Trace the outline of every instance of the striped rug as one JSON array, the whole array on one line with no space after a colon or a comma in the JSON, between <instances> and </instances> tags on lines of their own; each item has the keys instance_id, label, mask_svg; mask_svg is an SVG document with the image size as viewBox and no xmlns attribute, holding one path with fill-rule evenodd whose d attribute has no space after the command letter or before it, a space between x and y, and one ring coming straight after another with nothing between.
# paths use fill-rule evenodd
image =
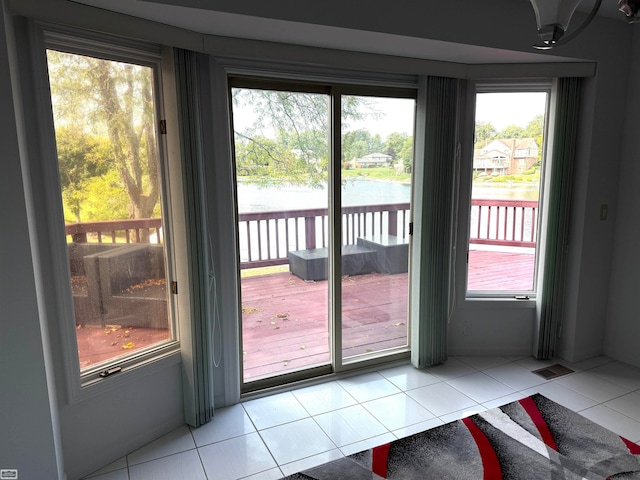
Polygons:
<instances>
[{"instance_id":1,"label":"striped rug","mask_svg":"<svg viewBox=\"0 0 640 480\"><path fill-rule=\"evenodd\" d=\"M594 479L640 479L640 446L631 442L541 395L537 394L460 420L315 467L284 478L293 479L339 480L344 479L400 479L404 480L421 479L481 480L514 479L531 480Z\"/></svg>"}]
</instances>

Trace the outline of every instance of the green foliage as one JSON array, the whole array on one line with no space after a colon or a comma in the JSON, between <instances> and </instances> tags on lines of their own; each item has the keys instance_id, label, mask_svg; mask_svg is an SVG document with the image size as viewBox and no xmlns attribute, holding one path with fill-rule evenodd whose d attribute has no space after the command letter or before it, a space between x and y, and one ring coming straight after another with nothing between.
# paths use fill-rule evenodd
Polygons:
<instances>
[{"instance_id":1,"label":"green foliage","mask_svg":"<svg viewBox=\"0 0 640 480\"><path fill-rule=\"evenodd\" d=\"M245 181L259 184L282 183L316 186L326 183L328 176L330 111L329 96L321 94L265 90L244 88L233 88L232 96L234 114L251 117L251 124L242 128L234 126L237 174ZM343 161L350 161L352 156L360 157L383 149L383 143L379 136L364 130L356 130L345 134L343 142ZM380 113L371 108L372 103L365 97L342 96L342 114L343 128L347 130L351 121L377 117Z\"/></svg>"},{"instance_id":2,"label":"green foliage","mask_svg":"<svg viewBox=\"0 0 640 480\"><path fill-rule=\"evenodd\" d=\"M69 126L60 126L56 131L56 137L59 167L63 201L65 208L65 217L68 221L81 222L83 218L81 214L82 206L87 197L86 186L91 179L106 174L110 167L110 151L108 142L105 138L87 134L77 127Z\"/></svg>"},{"instance_id":3,"label":"green foliage","mask_svg":"<svg viewBox=\"0 0 640 480\"><path fill-rule=\"evenodd\" d=\"M353 161L354 159L361 158L372 153L381 153L384 149L382 140L379 134L372 135L368 130L361 129L345 132L342 136L342 157L344 161Z\"/></svg>"},{"instance_id":4,"label":"green foliage","mask_svg":"<svg viewBox=\"0 0 640 480\"><path fill-rule=\"evenodd\" d=\"M502 130L498 134L498 138L510 139L513 138L527 138L526 130L524 128L517 125L509 125Z\"/></svg>"},{"instance_id":5,"label":"green foliage","mask_svg":"<svg viewBox=\"0 0 640 480\"><path fill-rule=\"evenodd\" d=\"M111 170L102 175L89 178L84 182L82 191L77 194L81 197L80 202L74 204L75 197L66 195L63 190L63 205L65 217L65 222L72 223L83 221L103 221L130 217L130 203L126 192L117 171ZM79 204L79 210L74 210Z\"/></svg>"},{"instance_id":6,"label":"green foliage","mask_svg":"<svg viewBox=\"0 0 640 480\"><path fill-rule=\"evenodd\" d=\"M520 174L504 175L488 175L483 172L477 171L473 171L473 183L494 183L498 184L509 183L538 183L540 179L540 172L539 168L532 167L532 168Z\"/></svg>"},{"instance_id":7,"label":"green foliage","mask_svg":"<svg viewBox=\"0 0 640 480\"><path fill-rule=\"evenodd\" d=\"M106 205L114 201L111 197L115 192L107 187L111 184L96 180L94 168L95 146L91 146L91 141L100 143L102 171L115 172L122 186L118 194L124 196L115 203L129 203L123 218L114 212L111 219L152 217L158 210L159 198L158 156L155 133L153 89L153 73L151 68L137 65L48 50L47 55L57 138L59 142L67 136L66 129L79 137L75 144L58 145L59 151L64 152L60 162L64 201L75 217L79 219L79 212L85 211L83 221L98 220L87 215L97 209L83 206L83 194L79 192L83 183L92 180L94 187L101 183L106 189L101 193L94 188L93 195L101 195Z\"/></svg>"},{"instance_id":8,"label":"green foliage","mask_svg":"<svg viewBox=\"0 0 640 480\"><path fill-rule=\"evenodd\" d=\"M342 169L342 176L343 182L353 178L361 178L363 177L368 179L383 180L390 180L403 182L407 182L411 180L411 173L405 172L397 173L393 167L374 167L370 168L358 168Z\"/></svg>"},{"instance_id":9,"label":"green foliage","mask_svg":"<svg viewBox=\"0 0 640 480\"><path fill-rule=\"evenodd\" d=\"M391 132L387 137L384 143L384 151L382 152L391 156L395 159L397 159L403 147L405 142L409 137L409 135L405 133Z\"/></svg>"},{"instance_id":10,"label":"green foliage","mask_svg":"<svg viewBox=\"0 0 640 480\"><path fill-rule=\"evenodd\" d=\"M475 148L481 148L487 145L493 139L497 138L497 131L495 127L489 122L478 122L475 126Z\"/></svg>"},{"instance_id":11,"label":"green foliage","mask_svg":"<svg viewBox=\"0 0 640 480\"><path fill-rule=\"evenodd\" d=\"M83 202L81 211L83 218L89 218L93 221L101 221L117 219L130 218L130 204L128 196L119 174L116 170L111 170L104 175L92 178L87 181L85 189L86 197Z\"/></svg>"},{"instance_id":12,"label":"green foliage","mask_svg":"<svg viewBox=\"0 0 640 480\"><path fill-rule=\"evenodd\" d=\"M393 132L386 137L384 154L385 153L392 156L396 162L402 164L405 172L409 173L412 171L413 157L413 137L403 133Z\"/></svg>"},{"instance_id":13,"label":"green foliage","mask_svg":"<svg viewBox=\"0 0 640 480\"><path fill-rule=\"evenodd\" d=\"M408 173L412 173L414 153L413 146L413 137L408 137L405 141L399 154L397 159L401 160L404 167L404 171Z\"/></svg>"},{"instance_id":14,"label":"green foliage","mask_svg":"<svg viewBox=\"0 0 640 480\"><path fill-rule=\"evenodd\" d=\"M298 185L307 185L318 187L327 182L327 175L328 157L325 149L324 158L311 158L312 151L308 150L301 154L292 150L286 143L263 137L257 137L249 138L236 133L236 174L246 182L264 185L276 183L286 183Z\"/></svg>"}]
</instances>

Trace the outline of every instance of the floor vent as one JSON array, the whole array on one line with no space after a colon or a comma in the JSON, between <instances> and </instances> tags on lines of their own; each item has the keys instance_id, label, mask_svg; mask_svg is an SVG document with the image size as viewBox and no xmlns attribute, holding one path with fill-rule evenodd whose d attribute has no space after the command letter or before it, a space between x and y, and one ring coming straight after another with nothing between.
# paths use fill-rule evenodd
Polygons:
<instances>
[{"instance_id":1,"label":"floor vent","mask_svg":"<svg viewBox=\"0 0 640 480\"><path fill-rule=\"evenodd\" d=\"M574 371L560 364L556 364L536 370L532 372L541 376L547 380L553 379L570 373L573 373Z\"/></svg>"}]
</instances>

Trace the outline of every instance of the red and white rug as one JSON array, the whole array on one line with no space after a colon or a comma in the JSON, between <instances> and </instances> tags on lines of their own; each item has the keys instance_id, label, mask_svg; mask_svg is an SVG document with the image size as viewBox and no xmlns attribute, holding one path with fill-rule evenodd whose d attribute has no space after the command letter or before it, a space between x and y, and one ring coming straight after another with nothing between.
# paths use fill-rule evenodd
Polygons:
<instances>
[{"instance_id":1,"label":"red and white rug","mask_svg":"<svg viewBox=\"0 0 640 480\"><path fill-rule=\"evenodd\" d=\"M631 442L537 393L532 396L423 432L309 469L284 478L291 479L341 480L380 479L424 480L429 479L473 480L514 479L530 480L537 479L559 480L564 479L640 479L640 446Z\"/></svg>"}]
</instances>

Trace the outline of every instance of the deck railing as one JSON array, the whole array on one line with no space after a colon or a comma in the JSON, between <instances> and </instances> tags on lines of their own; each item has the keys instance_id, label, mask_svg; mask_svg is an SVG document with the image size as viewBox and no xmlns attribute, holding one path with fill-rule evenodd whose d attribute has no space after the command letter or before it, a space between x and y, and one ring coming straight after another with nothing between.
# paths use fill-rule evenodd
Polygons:
<instances>
[{"instance_id":1,"label":"deck railing","mask_svg":"<svg viewBox=\"0 0 640 480\"><path fill-rule=\"evenodd\" d=\"M239 225L240 260L242 269L284 264L288 264L288 251L295 250L328 247L328 209L310 209L242 213L238 215ZM537 233L535 229L538 210L538 201L491 200L472 200L470 235L470 243L518 247L534 247ZM343 245L355 244L358 237L382 234L394 235L408 242L409 230L409 203L343 207L342 212ZM66 233L71 236L73 242L85 242L90 241L102 243L131 242L162 243L162 227L160 218L149 218L72 224L66 225Z\"/></svg>"},{"instance_id":2,"label":"deck railing","mask_svg":"<svg viewBox=\"0 0 640 480\"><path fill-rule=\"evenodd\" d=\"M239 232L241 268L249 268L284 264L288 264L288 251L328 247L328 209L322 208L281 211L253 212L239 214ZM358 237L380 234L394 235L408 241L409 227L409 203L343 207L342 214L343 245L356 244Z\"/></svg>"},{"instance_id":3,"label":"deck railing","mask_svg":"<svg viewBox=\"0 0 640 480\"><path fill-rule=\"evenodd\" d=\"M535 247L537 233L536 229L537 225L538 201L475 199L472 202L470 233L470 243L518 247Z\"/></svg>"},{"instance_id":4,"label":"deck railing","mask_svg":"<svg viewBox=\"0 0 640 480\"><path fill-rule=\"evenodd\" d=\"M141 219L128 219L109 221L101 221L82 223L66 224L66 234L72 237L73 243L85 243L89 241L100 243L162 243L162 222L161 218L145 218Z\"/></svg>"}]
</instances>

